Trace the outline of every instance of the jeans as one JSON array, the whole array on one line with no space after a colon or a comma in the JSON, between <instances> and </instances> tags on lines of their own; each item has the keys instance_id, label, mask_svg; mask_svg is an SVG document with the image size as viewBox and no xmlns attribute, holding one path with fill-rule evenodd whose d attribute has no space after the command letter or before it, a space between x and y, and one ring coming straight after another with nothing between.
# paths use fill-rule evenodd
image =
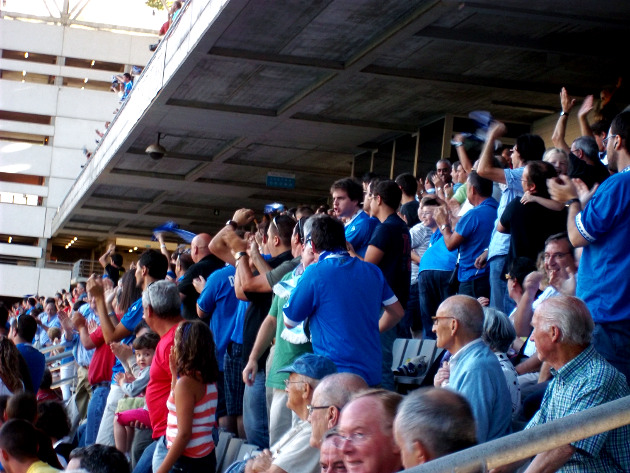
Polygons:
<instances>
[{"instance_id":1,"label":"jeans","mask_svg":"<svg viewBox=\"0 0 630 473\"><path fill-rule=\"evenodd\" d=\"M595 324L592 336L592 342L597 352L626 377L626 382L630 385L630 321L625 321L598 323Z\"/></svg>"},{"instance_id":2,"label":"jeans","mask_svg":"<svg viewBox=\"0 0 630 473\"><path fill-rule=\"evenodd\" d=\"M480 297L484 297L489 298L491 290L490 285L489 279L489 275L487 274L481 277L461 282L460 283L458 294L462 294L470 296L476 299Z\"/></svg>"},{"instance_id":3,"label":"jeans","mask_svg":"<svg viewBox=\"0 0 630 473\"><path fill-rule=\"evenodd\" d=\"M115 446L113 432L113 423L118 401L124 397L124 393L120 387L120 386L111 384L109 393L99 429L96 439L96 443L111 446Z\"/></svg>"},{"instance_id":4,"label":"jeans","mask_svg":"<svg viewBox=\"0 0 630 473\"><path fill-rule=\"evenodd\" d=\"M269 448L269 434L267 410L266 397L266 389L265 385L266 377L264 370L260 370L256 374L253 386L245 386L243 401L243 419L245 431L248 443L256 445L261 449Z\"/></svg>"},{"instance_id":5,"label":"jeans","mask_svg":"<svg viewBox=\"0 0 630 473\"><path fill-rule=\"evenodd\" d=\"M88 405L87 416L87 424L85 436L85 446L89 446L95 443L105 408L110 389L109 385L105 386L100 386L93 388L91 400Z\"/></svg>"},{"instance_id":6,"label":"jeans","mask_svg":"<svg viewBox=\"0 0 630 473\"><path fill-rule=\"evenodd\" d=\"M452 295L449 286L449 281L452 271L425 270L418 275L418 286L420 310L420 315L422 320L423 338L428 339L436 339L436 335L432 332L433 323L431 317L435 316L439 305L447 298Z\"/></svg>"},{"instance_id":7,"label":"jeans","mask_svg":"<svg viewBox=\"0 0 630 473\"><path fill-rule=\"evenodd\" d=\"M159 468L163 462L165 458L168 453L168 450L166 444L166 438L167 437L163 436L157 439L156 444L155 450L152 459L152 471L154 472L158 471Z\"/></svg>"},{"instance_id":8,"label":"jeans","mask_svg":"<svg viewBox=\"0 0 630 473\"><path fill-rule=\"evenodd\" d=\"M62 364L60 370L60 378L64 379L75 376L76 365L74 361L68 363ZM72 395L71 384L65 384L61 387L63 399L64 401L68 401Z\"/></svg>"},{"instance_id":9,"label":"jeans","mask_svg":"<svg viewBox=\"0 0 630 473\"><path fill-rule=\"evenodd\" d=\"M410 338L412 329L415 332L422 330L422 321L420 315L420 309L418 291L418 286L417 282L411 284L406 308L404 316L397 326L398 331L397 336L399 338Z\"/></svg>"},{"instance_id":10,"label":"jeans","mask_svg":"<svg viewBox=\"0 0 630 473\"><path fill-rule=\"evenodd\" d=\"M148 445L143 452L140 458L137 462L133 470L133 473L152 473L152 461L157 444L157 441L154 441Z\"/></svg>"},{"instance_id":11,"label":"jeans","mask_svg":"<svg viewBox=\"0 0 630 473\"><path fill-rule=\"evenodd\" d=\"M507 282L502 278L504 267L507 257L507 255L499 255L497 256L493 256L488 262L490 269L490 300L489 307L494 308L508 314L510 312L506 312L505 301L506 297L510 298L507 294Z\"/></svg>"},{"instance_id":12,"label":"jeans","mask_svg":"<svg viewBox=\"0 0 630 473\"><path fill-rule=\"evenodd\" d=\"M382 370L381 387L395 392L395 383L392 369L393 359L393 344L396 338L397 332L397 326L385 332L381 332L380 335L382 355Z\"/></svg>"}]
</instances>

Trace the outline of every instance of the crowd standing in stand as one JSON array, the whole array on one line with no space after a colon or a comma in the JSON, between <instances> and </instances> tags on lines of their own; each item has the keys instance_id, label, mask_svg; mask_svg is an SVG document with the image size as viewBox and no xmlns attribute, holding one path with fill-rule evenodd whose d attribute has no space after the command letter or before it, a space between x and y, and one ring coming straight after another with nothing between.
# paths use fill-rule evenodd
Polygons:
<instances>
[{"instance_id":1,"label":"crowd standing in stand","mask_svg":"<svg viewBox=\"0 0 630 473\"><path fill-rule=\"evenodd\" d=\"M5 406L0 438L0 461L8 473L50 472L66 464L91 471L206 472L216 469L218 432L229 431L260 451L229 466L229 471L281 473L339 471L362 473L394 472L630 394L630 291L625 241L630 229L630 210L623 197L630 194L630 111L588 125L587 116L595 106L588 96L578 112L582 135L569 146L565 140L566 120L576 103L563 88L560 95L561 113L548 151L539 135L521 134L511 150L495 145L508 131L503 123L491 122L477 160L462 134L454 135L458 162L440 159L426 180L405 173L392 180L369 174L362 182L346 177L330 184L331 209L314 212L308 205L256 219L253 209L239 209L217 234L198 233L186 251L167 252L164 234L157 234L161 251L147 249L126 272L113 244L99 259L105 273L49 298L29 298L0 314L0 407ZM630 471L629 426L537 454L526 471ZM395 338L425 338L441 349L421 388L406 395L396 393L391 361ZM64 350L73 352L59 371L77 377L72 393L68 387L59 398L50 385L49 357ZM93 455L103 459L96 467L87 460ZM512 471L520 465L508 465L499 471Z\"/></svg>"}]
</instances>

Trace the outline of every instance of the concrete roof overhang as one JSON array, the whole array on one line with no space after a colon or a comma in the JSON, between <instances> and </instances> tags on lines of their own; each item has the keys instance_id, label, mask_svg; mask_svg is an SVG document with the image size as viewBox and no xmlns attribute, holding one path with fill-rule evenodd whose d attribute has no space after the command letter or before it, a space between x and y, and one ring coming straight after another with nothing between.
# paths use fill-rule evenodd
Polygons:
<instances>
[{"instance_id":1,"label":"concrete roof overhang","mask_svg":"<svg viewBox=\"0 0 630 473\"><path fill-rule=\"evenodd\" d=\"M444 116L465 116L474 109L490 110L500 120L528 125L559 110L558 91L565 85L575 97L593 93L627 71L627 45L630 5L626 0L533 2L520 0L462 2L449 0L193 0L157 50L102 143L74 185L53 220L53 236L69 233L103 238L114 235L147 236L152 228L167 220L176 220L182 227L196 232L214 230L228 219L236 207L251 207L261 212L263 204L278 200L290 205L325 200L332 181L350 175L358 157L364 157L396 137L408 135ZM268 172L294 174L295 189L280 189L266 186ZM143 151L158 138L169 153L161 160L151 160ZM440 156L424 156L426 161L435 161Z\"/></svg>"}]
</instances>

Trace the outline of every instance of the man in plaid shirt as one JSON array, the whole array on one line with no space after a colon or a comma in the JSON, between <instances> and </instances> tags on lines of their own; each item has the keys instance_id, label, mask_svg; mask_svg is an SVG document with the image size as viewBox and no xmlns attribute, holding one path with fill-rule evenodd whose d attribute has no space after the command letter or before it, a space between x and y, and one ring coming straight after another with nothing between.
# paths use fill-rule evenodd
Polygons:
<instances>
[{"instance_id":1,"label":"man in plaid shirt","mask_svg":"<svg viewBox=\"0 0 630 473\"><path fill-rule=\"evenodd\" d=\"M560 296L543 301L535 311L532 322L533 330L531 338L535 341L539 357L550 364L554 378L546 390L540 409L525 428L530 428L629 395L630 391L623 375L596 352L590 341L594 325L589 311L583 301L574 297ZM618 428L537 455L526 472L550 471L573 472L630 472L630 425Z\"/></svg>"}]
</instances>

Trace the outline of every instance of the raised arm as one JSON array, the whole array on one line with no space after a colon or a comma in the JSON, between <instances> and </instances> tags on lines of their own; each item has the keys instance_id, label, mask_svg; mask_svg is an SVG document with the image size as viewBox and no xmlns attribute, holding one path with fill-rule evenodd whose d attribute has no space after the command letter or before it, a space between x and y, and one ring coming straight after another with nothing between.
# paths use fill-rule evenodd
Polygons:
<instances>
[{"instance_id":1,"label":"raised arm","mask_svg":"<svg viewBox=\"0 0 630 473\"><path fill-rule=\"evenodd\" d=\"M555 147L562 149L569 153L570 149L565 140L566 129L569 113L575 104L576 100L568 95L566 88L562 87L560 94L560 100L562 111L557 122L552 136L552 140Z\"/></svg>"},{"instance_id":2,"label":"raised arm","mask_svg":"<svg viewBox=\"0 0 630 473\"><path fill-rule=\"evenodd\" d=\"M458 156L459 162L468 175L472 171L473 167L473 163L468 156L464 146L464 138L462 134L456 134L453 141L458 144L454 145Z\"/></svg>"},{"instance_id":3,"label":"raised arm","mask_svg":"<svg viewBox=\"0 0 630 473\"><path fill-rule=\"evenodd\" d=\"M494 146L495 140L503 136L507 130L505 125L502 123L497 121L490 126L487 133L485 144L481 153L477 172L480 176L496 182L506 184L505 174L503 169L494 167Z\"/></svg>"},{"instance_id":4,"label":"raised arm","mask_svg":"<svg viewBox=\"0 0 630 473\"><path fill-rule=\"evenodd\" d=\"M589 124L587 119L588 115L594 108L593 103L593 95L588 95L584 100L578 112L578 119L580 127L580 131L582 136L594 136L591 128Z\"/></svg>"},{"instance_id":5,"label":"raised arm","mask_svg":"<svg viewBox=\"0 0 630 473\"><path fill-rule=\"evenodd\" d=\"M99 262L104 269L109 263L109 259L114 252L115 250L115 244L110 244L108 247L106 252L99 258Z\"/></svg>"}]
</instances>

